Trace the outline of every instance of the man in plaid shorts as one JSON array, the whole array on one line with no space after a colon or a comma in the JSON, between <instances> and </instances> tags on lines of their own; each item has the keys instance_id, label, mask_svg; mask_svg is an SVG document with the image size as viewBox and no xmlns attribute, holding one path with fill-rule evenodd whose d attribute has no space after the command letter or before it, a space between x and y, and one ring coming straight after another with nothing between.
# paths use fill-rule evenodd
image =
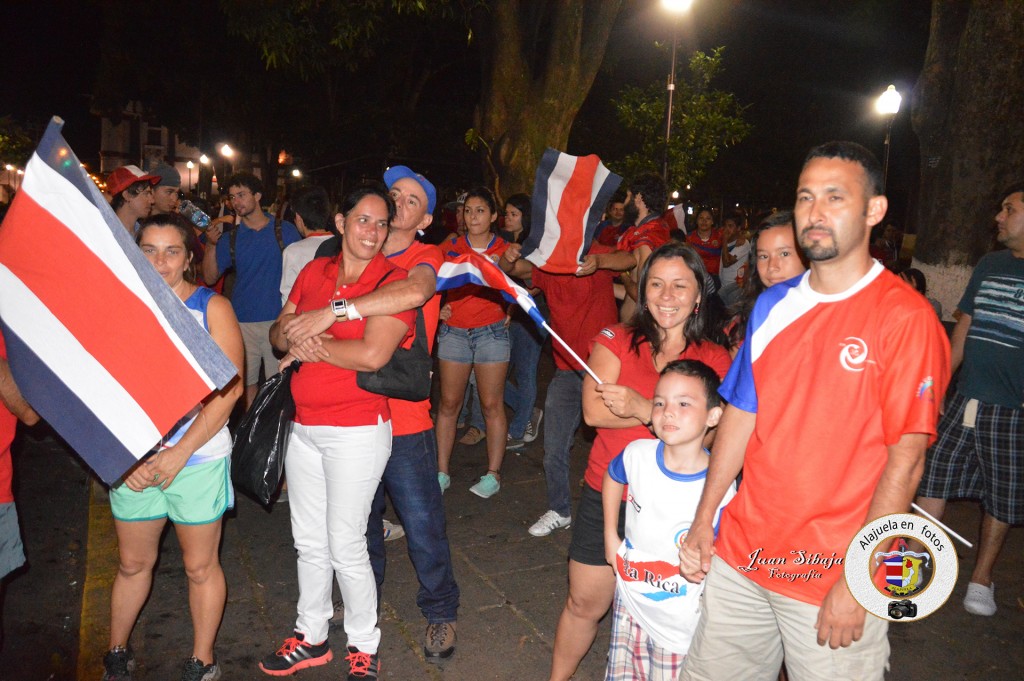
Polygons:
<instances>
[{"instance_id":1,"label":"man in plaid shorts","mask_svg":"<svg viewBox=\"0 0 1024 681\"><path fill-rule=\"evenodd\" d=\"M1011 525L1024 523L1024 182L1004 190L999 213L995 219L998 229L997 240L1007 248L987 255L978 262L958 307L962 313L952 333L952 369L961 369L956 391L952 393L939 426L939 439L927 453L926 467L919 489L918 505L940 518L948 498L981 498L985 510L976 562L964 601L965 610L975 615L992 616L997 610L991 573Z\"/></svg>"}]
</instances>

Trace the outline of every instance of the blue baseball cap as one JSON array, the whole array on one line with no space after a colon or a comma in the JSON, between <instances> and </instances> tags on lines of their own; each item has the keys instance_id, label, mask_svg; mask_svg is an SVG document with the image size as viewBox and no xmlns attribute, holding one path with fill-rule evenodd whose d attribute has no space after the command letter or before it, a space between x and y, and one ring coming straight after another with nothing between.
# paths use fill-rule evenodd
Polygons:
<instances>
[{"instance_id":1,"label":"blue baseball cap","mask_svg":"<svg viewBox=\"0 0 1024 681\"><path fill-rule=\"evenodd\" d=\"M415 172L406 166L402 165L389 167L382 176L389 190L397 180L404 178L409 178L414 180L421 186L425 193L427 198L427 213L433 213L436 203L436 191L434 185L422 175Z\"/></svg>"}]
</instances>

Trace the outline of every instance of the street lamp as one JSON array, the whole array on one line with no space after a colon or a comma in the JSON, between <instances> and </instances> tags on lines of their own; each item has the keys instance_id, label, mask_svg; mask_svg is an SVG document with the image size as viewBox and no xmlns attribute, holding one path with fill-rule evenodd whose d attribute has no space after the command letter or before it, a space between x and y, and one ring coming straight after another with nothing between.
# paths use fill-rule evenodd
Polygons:
<instances>
[{"instance_id":1,"label":"street lamp","mask_svg":"<svg viewBox=\"0 0 1024 681\"><path fill-rule=\"evenodd\" d=\"M894 85L890 84L887 88L878 98L876 102L876 110L880 114L888 117L887 129L884 144L883 181L883 193L886 189L891 141L891 133L894 120L899 111L902 99L901 95L896 89Z\"/></svg>"},{"instance_id":2,"label":"street lamp","mask_svg":"<svg viewBox=\"0 0 1024 681\"><path fill-rule=\"evenodd\" d=\"M192 160L187 161L186 166L189 172L189 182L188 186L190 195L192 191L192 171L195 165Z\"/></svg>"},{"instance_id":3,"label":"street lamp","mask_svg":"<svg viewBox=\"0 0 1024 681\"><path fill-rule=\"evenodd\" d=\"M210 159L209 158L206 154L202 154L199 158L199 162L204 165L208 165L210 163Z\"/></svg>"},{"instance_id":4,"label":"street lamp","mask_svg":"<svg viewBox=\"0 0 1024 681\"><path fill-rule=\"evenodd\" d=\"M675 15L673 30L673 39L671 59L671 66L667 89L666 123L665 128L665 144L663 162L663 179L667 184L668 178L669 156L669 148L673 108L673 97L676 80L676 55L678 43L678 35L679 17L691 8L693 0L662 0L662 7Z\"/></svg>"},{"instance_id":5,"label":"street lamp","mask_svg":"<svg viewBox=\"0 0 1024 681\"><path fill-rule=\"evenodd\" d=\"M224 157L229 158L233 157L235 151L226 143L220 147L219 151Z\"/></svg>"},{"instance_id":6,"label":"street lamp","mask_svg":"<svg viewBox=\"0 0 1024 681\"><path fill-rule=\"evenodd\" d=\"M295 178L301 178L302 174L300 170L298 168L294 168L291 172L291 175Z\"/></svg>"}]
</instances>

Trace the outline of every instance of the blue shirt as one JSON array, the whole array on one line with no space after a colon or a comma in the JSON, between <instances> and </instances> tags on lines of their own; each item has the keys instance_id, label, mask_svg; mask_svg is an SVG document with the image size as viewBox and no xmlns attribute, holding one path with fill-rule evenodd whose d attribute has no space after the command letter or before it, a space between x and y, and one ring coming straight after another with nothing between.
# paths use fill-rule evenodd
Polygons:
<instances>
[{"instance_id":1,"label":"blue shirt","mask_svg":"<svg viewBox=\"0 0 1024 681\"><path fill-rule=\"evenodd\" d=\"M278 243L275 233L273 216L264 213L268 220L267 224L259 230L253 230L243 222L239 224L235 250L235 262L236 278L230 300L240 323L274 321L282 308L279 290L282 273L282 248ZM223 273L232 266L231 247L231 234L226 231L218 241L216 247L217 268ZM284 247L301 239L295 226L288 221L281 221L280 225Z\"/></svg>"}]
</instances>

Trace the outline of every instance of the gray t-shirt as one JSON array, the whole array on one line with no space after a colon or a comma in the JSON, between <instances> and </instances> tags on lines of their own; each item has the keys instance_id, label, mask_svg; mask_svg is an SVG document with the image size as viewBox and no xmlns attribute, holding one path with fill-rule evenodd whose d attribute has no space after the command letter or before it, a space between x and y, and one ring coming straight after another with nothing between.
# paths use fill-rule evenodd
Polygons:
<instances>
[{"instance_id":1,"label":"gray t-shirt","mask_svg":"<svg viewBox=\"0 0 1024 681\"><path fill-rule=\"evenodd\" d=\"M985 255L975 268L958 308L972 317L964 349L964 357L958 384L958 391L965 396L987 403L1014 408L1024 407L1024 258L1017 258L1009 251L1001 251Z\"/></svg>"}]
</instances>

